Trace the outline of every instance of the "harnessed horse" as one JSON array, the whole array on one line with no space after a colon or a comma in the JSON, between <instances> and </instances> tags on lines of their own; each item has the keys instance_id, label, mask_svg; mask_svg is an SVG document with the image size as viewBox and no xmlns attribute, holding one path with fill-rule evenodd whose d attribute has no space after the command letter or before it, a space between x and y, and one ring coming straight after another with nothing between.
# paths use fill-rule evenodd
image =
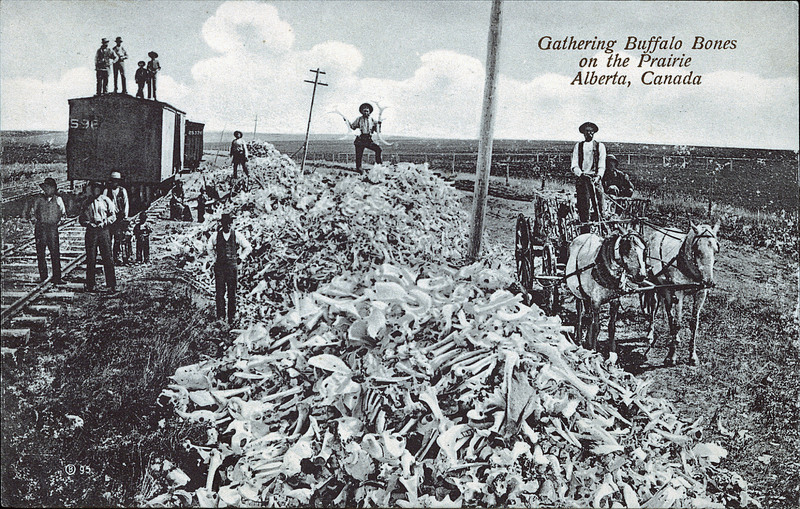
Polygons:
<instances>
[{"instance_id":1,"label":"harnessed horse","mask_svg":"<svg viewBox=\"0 0 800 509\"><path fill-rule=\"evenodd\" d=\"M568 288L576 298L577 325L576 338L580 342L583 335L583 314L585 309L591 317L586 338L586 347L596 350L600 326L599 317L601 306L610 302L610 316L608 330L608 348L610 352L616 352L615 335L615 324L619 307L618 297L622 295L629 279L638 282L644 281L646 276L644 258L645 245L641 237L635 233L615 233L605 239L593 233L586 233L578 236L570 244L565 278Z\"/></svg>"},{"instance_id":2,"label":"harnessed horse","mask_svg":"<svg viewBox=\"0 0 800 509\"><path fill-rule=\"evenodd\" d=\"M680 341L680 334L684 297L693 293L694 301L691 326L690 355L690 362L693 366L699 362L696 350L696 339L699 323L699 316L707 295L708 288L713 286L713 272L715 256L719 251L719 244L717 238L719 223L713 226L692 224L688 232L684 234L677 230L657 228L645 223L645 236L647 240L647 255L649 263L648 280L657 285L696 285L696 288L682 289L658 288L653 292L647 292L643 297L644 308L649 316L648 340L651 346L654 341L654 328L655 316L660 302L664 302L671 337L664 365L673 365L676 361L676 348Z\"/></svg>"}]
</instances>

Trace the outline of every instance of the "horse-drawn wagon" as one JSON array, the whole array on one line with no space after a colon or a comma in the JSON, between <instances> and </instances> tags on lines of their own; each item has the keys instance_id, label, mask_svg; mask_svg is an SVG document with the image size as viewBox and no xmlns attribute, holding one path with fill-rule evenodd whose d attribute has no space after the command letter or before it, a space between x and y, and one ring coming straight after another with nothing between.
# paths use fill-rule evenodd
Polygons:
<instances>
[{"instance_id":1,"label":"horse-drawn wagon","mask_svg":"<svg viewBox=\"0 0 800 509\"><path fill-rule=\"evenodd\" d=\"M561 307L561 293L575 297L577 319L576 338L579 343L583 340L583 314L589 315L585 345L597 349L600 306L609 303L608 351L615 352L615 324L621 296L628 294L643 294L642 303L650 322L647 337L650 348L654 343L653 323L659 304L663 302L668 318L671 339L665 364L675 364L681 326L682 303L686 295L694 295L690 344L690 364L699 362L695 347L699 318L708 288L713 286L713 268L715 255L719 250L717 235L719 225L691 225L687 233L653 224L646 217L649 199L606 197L607 207L597 221L581 222L578 217L574 195L565 191L536 191L531 206L533 216L519 215L516 228L516 262L518 279L528 302L535 302L553 314ZM569 289L562 293L562 283Z\"/></svg>"},{"instance_id":2,"label":"horse-drawn wagon","mask_svg":"<svg viewBox=\"0 0 800 509\"><path fill-rule=\"evenodd\" d=\"M644 217L650 200L638 198L605 197L609 206L599 221L580 223L574 193L563 190L543 190L535 190L531 204L531 215L519 214L516 226L515 258L518 278L524 294L529 301L535 300L552 313L560 307L560 286L564 279L565 269L569 254L570 243L583 231L593 231L602 237L610 234L613 229L626 226L641 232L641 221Z\"/></svg>"}]
</instances>

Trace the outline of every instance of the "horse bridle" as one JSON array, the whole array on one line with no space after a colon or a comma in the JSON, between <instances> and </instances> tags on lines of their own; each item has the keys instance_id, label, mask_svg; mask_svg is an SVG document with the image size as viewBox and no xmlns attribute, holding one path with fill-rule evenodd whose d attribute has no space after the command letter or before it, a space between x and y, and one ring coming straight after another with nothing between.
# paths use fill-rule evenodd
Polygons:
<instances>
[{"instance_id":1,"label":"horse bridle","mask_svg":"<svg viewBox=\"0 0 800 509\"><path fill-rule=\"evenodd\" d=\"M584 290L580 275L584 272L599 266L598 259L606 265L606 269L616 282L616 287L620 288L624 285L626 269L624 262L620 253L620 245L623 239L628 238L635 239L644 248L645 244L639 235L633 232L620 234L614 244L612 251L611 261L619 267L619 271L613 271L612 267L608 267L607 257L603 255L602 249L598 254L595 261L584 267L578 268L571 273L564 276L564 280L573 276L577 276L579 289L581 293L585 298L589 298L588 293Z\"/></svg>"},{"instance_id":2,"label":"horse bridle","mask_svg":"<svg viewBox=\"0 0 800 509\"><path fill-rule=\"evenodd\" d=\"M675 257L666 264L663 265L661 269L657 274L653 274L653 279L657 279L665 273L674 264L679 271L694 282L703 284L699 268L693 258L688 256L687 251L687 241L689 234L682 241L681 245ZM700 233L695 235L688 249L692 253L698 241L702 238L710 238L717 241L716 236L710 228L706 228ZM648 258L653 259L657 259L663 263L663 259L651 257Z\"/></svg>"}]
</instances>

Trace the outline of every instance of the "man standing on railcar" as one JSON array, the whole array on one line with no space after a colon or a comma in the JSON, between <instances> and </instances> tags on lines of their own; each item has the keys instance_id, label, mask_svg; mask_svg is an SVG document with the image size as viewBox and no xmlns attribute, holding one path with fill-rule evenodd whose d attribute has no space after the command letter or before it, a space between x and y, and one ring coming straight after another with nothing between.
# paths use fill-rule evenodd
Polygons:
<instances>
[{"instance_id":1,"label":"man standing on railcar","mask_svg":"<svg viewBox=\"0 0 800 509\"><path fill-rule=\"evenodd\" d=\"M152 98L153 100L157 100L156 95L157 74L161 69L159 61L157 60L158 54L151 50L148 54L151 60L148 61L146 67L148 74L147 88L148 90L148 99Z\"/></svg>"},{"instance_id":2,"label":"man standing on railcar","mask_svg":"<svg viewBox=\"0 0 800 509\"><path fill-rule=\"evenodd\" d=\"M104 194L115 204L118 213L116 217L116 221L111 226L112 245L113 245L112 251L115 264L120 264L120 236L122 233L123 223L127 220L130 210L127 190L120 185L122 177L120 172L112 172L110 176L110 181Z\"/></svg>"},{"instance_id":3,"label":"man standing on railcar","mask_svg":"<svg viewBox=\"0 0 800 509\"><path fill-rule=\"evenodd\" d=\"M212 233L207 246L209 252L214 260L215 287L216 293L216 313L217 319L225 319L226 297L227 295L227 315L228 323L233 325L236 314L236 295L238 271L237 264L247 258L252 250L251 244L240 232L232 230L233 217L228 213L223 213L220 220L220 228L216 233Z\"/></svg>"},{"instance_id":4,"label":"man standing on railcar","mask_svg":"<svg viewBox=\"0 0 800 509\"><path fill-rule=\"evenodd\" d=\"M46 250L50 251L53 273L52 282L57 285L62 284L61 276L60 249L58 226L60 221L66 214L64 202L61 197L57 195L57 184L53 178L46 178L40 186L44 193L36 197L31 212L31 217L35 222L34 234L40 282L44 282L48 276L46 257Z\"/></svg>"},{"instance_id":5,"label":"man standing on railcar","mask_svg":"<svg viewBox=\"0 0 800 509\"><path fill-rule=\"evenodd\" d=\"M122 46L122 38L118 36L115 40L116 44L112 49L118 59L113 63L114 93L118 93L118 74L121 80L121 91L123 94L127 94L124 61L128 59L128 55L126 51Z\"/></svg>"},{"instance_id":6,"label":"man standing on railcar","mask_svg":"<svg viewBox=\"0 0 800 509\"><path fill-rule=\"evenodd\" d=\"M374 121L370 116L373 110L371 103L364 103L358 108L362 115L348 125L354 130L360 130L360 134L356 137L354 142L355 148L355 163L357 172L361 172L362 162L364 150L368 148L375 153L375 164L382 164L381 149L372 139L372 133L380 132L380 126L381 122Z\"/></svg>"},{"instance_id":7,"label":"man standing on railcar","mask_svg":"<svg viewBox=\"0 0 800 509\"><path fill-rule=\"evenodd\" d=\"M95 58L95 63L97 84L96 95L107 94L108 92L108 86L109 74L112 68L112 64L116 62L117 57L113 50L108 47L108 38L102 38L101 43L101 47L97 50Z\"/></svg>"},{"instance_id":8,"label":"man standing on railcar","mask_svg":"<svg viewBox=\"0 0 800 509\"><path fill-rule=\"evenodd\" d=\"M585 140L576 144L573 151L571 162L571 169L576 177L577 205L579 219L582 224L579 232L586 233L591 232L591 226L585 223L592 221L600 221L603 208L603 189L601 181L606 169L606 149L604 144L595 140L594 136L599 129L595 123L585 122L579 128L579 132L584 135Z\"/></svg>"},{"instance_id":9,"label":"man standing on railcar","mask_svg":"<svg viewBox=\"0 0 800 509\"><path fill-rule=\"evenodd\" d=\"M86 227L85 239L86 259L86 280L85 287L88 292L95 292L95 269L98 248L102 258L107 289L111 292L116 292L116 281L114 264L112 258L111 246L110 225L114 223L117 213L115 204L108 197L103 194L103 183L93 181L90 185L91 197L79 217L80 224Z\"/></svg>"}]
</instances>

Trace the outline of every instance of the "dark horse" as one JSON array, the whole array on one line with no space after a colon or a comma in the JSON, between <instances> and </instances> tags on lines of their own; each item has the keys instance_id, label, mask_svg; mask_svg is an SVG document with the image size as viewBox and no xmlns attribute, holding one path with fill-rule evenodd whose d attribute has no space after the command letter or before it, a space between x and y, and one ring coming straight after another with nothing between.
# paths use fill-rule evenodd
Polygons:
<instances>
[{"instance_id":1,"label":"dark horse","mask_svg":"<svg viewBox=\"0 0 800 509\"><path fill-rule=\"evenodd\" d=\"M646 312L649 316L648 340L651 346L654 341L654 322L659 303L664 303L669 325L671 339L669 345L665 365L675 365L677 355L676 348L680 341L680 334L684 297L690 294L694 296L694 302L691 325L690 356L690 364L695 365L699 362L696 350L696 339L699 323L699 316L707 295L708 288L714 285L713 274L715 255L720 251L717 237L719 222L712 227L708 225L691 225L688 233L645 225L645 237L647 241L647 253L649 269L648 279L655 285L681 285L677 288L664 288L645 294L644 299Z\"/></svg>"},{"instance_id":2,"label":"dark horse","mask_svg":"<svg viewBox=\"0 0 800 509\"><path fill-rule=\"evenodd\" d=\"M565 279L568 287L576 298L577 325L576 336L579 343L583 334L582 325L584 308L591 318L586 339L586 347L596 350L600 326L599 317L601 306L610 302L610 316L608 330L608 350L616 353L615 334L615 325L619 304L619 297L623 294L628 279L638 282L644 281L646 275L644 259L645 245L641 237L634 233L618 233L605 238L592 233L585 233L575 238L570 244Z\"/></svg>"}]
</instances>

